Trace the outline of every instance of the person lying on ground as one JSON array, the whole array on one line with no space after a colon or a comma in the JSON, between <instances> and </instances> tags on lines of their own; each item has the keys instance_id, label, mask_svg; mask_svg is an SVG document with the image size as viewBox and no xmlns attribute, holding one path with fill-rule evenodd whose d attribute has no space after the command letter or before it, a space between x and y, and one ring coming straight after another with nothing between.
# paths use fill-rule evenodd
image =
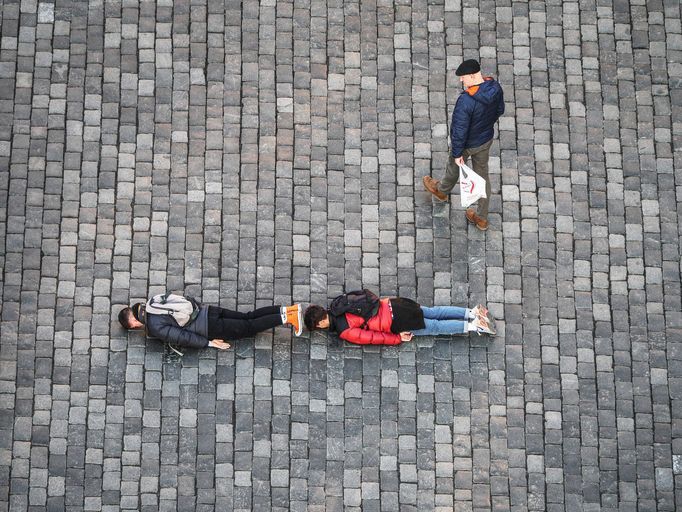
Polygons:
<instances>
[{"instance_id":1,"label":"person lying on ground","mask_svg":"<svg viewBox=\"0 0 682 512\"><path fill-rule=\"evenodd\" d=\"M400 297L380 298L368 290L354 292L350 292L334 299L328 310L318 305L312 305L307 308L304 315L304 322L309 331L327 329L348 342L359 344L372 344L397 345L404 341L410 341L415 336L455 335L469 333L496 335L493 317L485 306L479 305L472 309L454 306L445 306L425 307L410 299Z\"/></svg>"},{"instance_id":2,"label":"person lying on ground","mask_svg":"<svg viewBox=\"0 0 682 512\"><path fill-rule=\"evenodd\" d=\"M131 330L144 329L147 336L159 339L172 345L196 348L211 347L224 350L230 348L236 339L251 337L260 332L268 330L277 326L289 324L293 327L296 336L300 336L303 326L301 305L283 306L276 305L264 307L245 313L214 306L201 304L191 297L172 294L155 295L146 303L136 303L119 311L118 320L124 328Z\"/></svg>"}]
</instances>

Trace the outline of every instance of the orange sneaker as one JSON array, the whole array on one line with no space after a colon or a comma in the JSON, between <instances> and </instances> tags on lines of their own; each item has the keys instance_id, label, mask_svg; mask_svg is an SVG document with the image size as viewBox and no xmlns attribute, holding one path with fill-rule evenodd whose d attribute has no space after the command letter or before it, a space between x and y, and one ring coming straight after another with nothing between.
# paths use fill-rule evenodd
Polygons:
<instances>
[{"instance_id":1,"label":"orange sneaker","mask_svg":"<svg viewBox=\"0 0 682 512\"><path fill-rule=\"evenodd\" d=\"M286 315L287 323L293 326L295 336L299 336L302 334L303 326L303 316L302 309L300 304L296 304L294 305L286 307Z\"/></svg>"}]
</instances>

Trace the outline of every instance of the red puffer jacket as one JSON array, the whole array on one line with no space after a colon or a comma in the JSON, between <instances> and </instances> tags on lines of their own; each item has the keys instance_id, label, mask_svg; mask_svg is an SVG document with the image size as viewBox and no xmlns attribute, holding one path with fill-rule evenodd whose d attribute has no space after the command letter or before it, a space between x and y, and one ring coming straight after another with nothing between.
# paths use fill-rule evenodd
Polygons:
<instances>
[{"instance_id":1,"label":"red puffer jacket","mask_svg":"<svg viewBox=\"0 0 682 512\"><path fill-rule=\"evenodd\" d=\"M378 313L367 321L366 329L361 329L364 319L360 316L346 313L345 317L349 327L340 333L340 337L349 342L357 344L386 345L396 345L401 343L400 336L391 332L392 319L392 313L389 298L380 299L380 305Z\"/></svg>"}]
</instances>

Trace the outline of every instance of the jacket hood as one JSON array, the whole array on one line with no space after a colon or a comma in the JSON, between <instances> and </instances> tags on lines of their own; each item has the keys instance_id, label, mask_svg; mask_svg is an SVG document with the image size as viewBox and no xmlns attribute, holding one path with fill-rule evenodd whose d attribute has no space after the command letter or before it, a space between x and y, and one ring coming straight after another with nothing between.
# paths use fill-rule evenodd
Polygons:
<instances>
[{"instance_id":1,"label":"jacket hood","mask_svg":"<svg viewBox=\"0 0 682 512\"><path fill-rule=\"evenodd\" d=\"M483 83L467 88L466 91L472 98L481 103L488 105L497 102L499 97L502 93L499 83L492 78L486 77Z\"/></svg>"}]
</instances>

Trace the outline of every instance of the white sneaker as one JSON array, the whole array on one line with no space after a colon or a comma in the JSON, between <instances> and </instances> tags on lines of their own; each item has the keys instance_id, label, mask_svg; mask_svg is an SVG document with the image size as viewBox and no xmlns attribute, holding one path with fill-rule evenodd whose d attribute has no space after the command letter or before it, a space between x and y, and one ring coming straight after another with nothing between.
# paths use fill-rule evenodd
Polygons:
<instances>
[{"instance_id":1,"label":"white sneaker","mask_svg":"<svg viewBox=\"0 0 682 512\"><path fill-rule=\"evenodd\" d=\"M478 317L473 320L472 324L476 327L476 331L479 335L486 334L495 336L496 332L494 329L486 319L482 317Z\"/></svg>"},{"instance_id":2,"label":"white sneaker","mask_svg":"<svg viewBox=\"0 0 682 512\"><path fill-rule=\"evenodd\" d=\"M471 310L473 314L474 314L476 318L481 318L487 322L487 323L494 332L496 331L496 327L495 320L488 308L481 304L480 304Z\"/></svg>"},{"instance_id":3,"label":"white sneaker","mask_svg":"<svg viewBox=\"0 0 682 512\"><path fill-rule=\"evenodd\" d=\"M471 310L475 317L481 317L479 316L487 317L488 313L488 309L483 305L479 303L476 307Z\"/></svg>"}]
</instances>

